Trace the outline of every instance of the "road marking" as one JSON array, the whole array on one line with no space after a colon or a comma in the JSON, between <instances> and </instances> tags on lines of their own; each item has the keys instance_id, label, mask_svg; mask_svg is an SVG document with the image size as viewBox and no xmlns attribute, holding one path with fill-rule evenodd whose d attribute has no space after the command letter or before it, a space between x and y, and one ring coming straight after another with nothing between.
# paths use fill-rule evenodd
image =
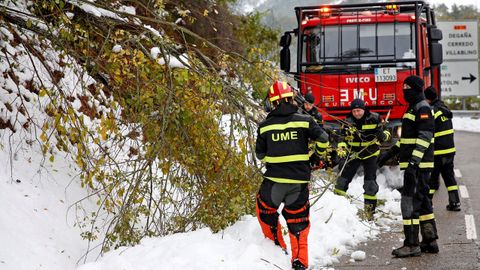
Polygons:
<instances>
[{"instance_id":1,"label":"road marking","mask_svg":"<svg viewBox=\"0 0 480 270\"><path fill-rule=\"evenodd\" d=\"M466 229L466 233L467 239L477 239L476 226L475 228L474 216L472 215L465 215Z\"/></svg>"},{"instance_id":2,"label":"road marking","mask_svg":"<svg viewBox=\"0 0 480 270\"><path fill-rule=\"evenodd\" d=\"M462 175L459 169L454 169L455 177L458 178L462 178Z\"/></svg>"},{"instance_id":3,"label":"road marking","mask_svg":"<svg viewBox=\"0 0 480 270\"><path fill-rule=\"evenodd\" d=\"M469 198L469 194L467 189L465 185L459 185L459 189L461 197L464 198Z\"/></svg>"}]
</instances>

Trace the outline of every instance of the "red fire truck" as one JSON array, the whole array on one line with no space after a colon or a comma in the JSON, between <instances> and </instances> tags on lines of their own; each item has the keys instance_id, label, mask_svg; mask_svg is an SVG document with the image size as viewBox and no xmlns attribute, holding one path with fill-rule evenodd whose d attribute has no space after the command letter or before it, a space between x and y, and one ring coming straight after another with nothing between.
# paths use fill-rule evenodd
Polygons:
<instances>
[{"instance_id":1,"label":"red fire truck","mask_svg":"<svg viewBox=\"0 0 480 270\"><path fill-rule=\"evenodd\" d=\"M295 8L299 28L284 33L280 42L281 69L294 76L302 93L311 92L315 97L316 105L322 113L327 127L335 127L335 118L344 118L349 111L351 101L355 98L363 98L369 110L380 113L385 119L389 112L389 128L394 129L394 134L398 134L402 116L408 106L403 97L402 88L404 79L410 75L418 75L425 80L426 86L433 85L436 89L440 89L440 65L442 61L442 46L439 42L442 38L442 33L436 26L434 11L424 1L410 1L406 2L371 3L343 5L326 5L299 7ZM296 71L290 72L290 48L293 33L297 38Z\"/></svg>"}]
</instances>

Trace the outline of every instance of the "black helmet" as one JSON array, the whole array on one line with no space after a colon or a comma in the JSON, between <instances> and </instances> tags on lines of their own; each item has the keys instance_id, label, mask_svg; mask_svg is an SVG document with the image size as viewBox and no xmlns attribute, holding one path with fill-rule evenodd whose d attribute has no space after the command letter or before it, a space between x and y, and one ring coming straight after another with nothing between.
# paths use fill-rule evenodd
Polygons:
<instances>
[{"instance_id":1,"label":"black helmet","mask_svg":"<svg viewBox=\"0 0 480 270\"><path fill-rule=\"evenodd\" d=\"M311 104L314 104L315 100L314 96L310 93L307 93L304 97L307 102Z\"/></svg>"},{"instance_id":2,"label":"black helmet","mask_svg":"<svg viewBox=\"0 0 480 270\"><path fill-rule=\"evenodd\" d=\"M358 108L366 110L365 109L365 103L362 99L358 98L354 99L351 103L351 110L356 109Z\"/></svg>"},{"instance_id":3,"label":"black helmet","mask_svg":"<svg viewBox=\"0 0 480 270\"><path fill-rule=\"evenodd\" d=\"M432 86L430 86L425 89L424 94L426 98L427 99L432 101L436 99L437 98L437 94L435 88Z\"/></svg>"},{"instance_id":4,"label":"black helmet","mask_svg":"<svg viewBox=\"0 0 480 270\"><path fill-rule=\"evenodd\" d=\"M411 87L411 89L417 92L423 92L423 89L424 83L423 79L415 75L410 75L412 76L408 76L404 81L404 84L406 84Z\"/></svg>"}]
</instances>

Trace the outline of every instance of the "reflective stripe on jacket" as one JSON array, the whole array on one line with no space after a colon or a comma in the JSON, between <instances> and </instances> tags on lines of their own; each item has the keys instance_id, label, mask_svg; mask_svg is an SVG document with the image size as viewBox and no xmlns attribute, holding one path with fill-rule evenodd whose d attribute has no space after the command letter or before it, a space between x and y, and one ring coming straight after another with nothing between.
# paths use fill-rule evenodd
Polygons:
<instances>
[{"instance_id":1,"label":"reflective stripe on jacket","mask_svg":"<svg viewBox=\"0 0 480 270\"><path fill-rule=\"evenodd\" d=\"M432 109L426 101L423 100L408 108L402 119L402 127L401 138L394 147L399 147L399 153L400 169L404 169L408 167L409 161L417 164L420 169L432 169L434 166L433 158L434 144L434 118Z\"/></svg>"},{"instance_id":2,"label":"reflective stripe on jacket","mask_svg":"<svg viewBox=\"0 0 480 270\"><path fill-rule=\"evenodd\" d=\"M281 103L276 109L269 113L266 120L260 123L258 130L255 151L258 158L266 163L266 170L263 176L275 182L290 183L304 183L309 181L311 172L309 161L309 140L316 140L315 151L318 155L324 153L328 145L328 135L316 122L312 117L297 113L296 106L288 103Z\"/></svg>"},{"instance_id":3,"label":"reflective stripe on jacket","mask_svg":"<svg viewBox=\"0 0 480 270\"><path fill-rule=\"evenodd\" d=\"M431 106L432 106L434 111L435 125L435 131L434 135L435 139L434 156L440 155L453 154L456 152L454 142L454 133L452 121L452 113L442 101L437 99L432 102Z\"/></svg>"},{"instance_id":4,"label":"reflective stripe on jacket","mask_svg":"<svg viewBox=\"0 0 480 270\"><path fill-rule=\"evenodd\" d=\"M378 113L372 112L365 110L365 116L358 120L351 114L348 115L345 120L348 124L342 127L343 142L340 142L338 146L342 147L345 146L349 148L351 152L353 152L355 157L361 159L365 159L376 156L380 154L379 142L387 141L390 137L390 133L388 131L384 131L382 138L377 138L376 135L379 130L383 129L381 117ZM353 130L348 130L353 127Z\"/></svg>"}]
</instances>

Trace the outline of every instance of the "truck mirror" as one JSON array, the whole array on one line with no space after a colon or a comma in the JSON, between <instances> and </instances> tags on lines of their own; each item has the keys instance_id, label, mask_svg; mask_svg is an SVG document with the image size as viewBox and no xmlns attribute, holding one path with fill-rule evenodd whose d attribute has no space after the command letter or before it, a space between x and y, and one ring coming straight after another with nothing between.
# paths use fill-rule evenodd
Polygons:
<instances>
[{"instance_id":1,"label":"truck mirror","mask_svg":"<svg viewBox=\"0 0 480 270\"><path fill-rule=\"evenodd\" d=\"M283 33L285 34L281 37L280 42L280 46L283 47L289 47L291 43L291 39L292 39L290 34L288 33Z\"/></svg>"},{"instance_id":2,"label":"truck mirror","mask_svg":"<svg viewBox=\"0 0 480 270\"><path fill-rule=\"evenodd\" d=\"M431 59L430 58L430 63L432 66L439 65L443 62L443 58L442 45L441 43L431 43L430 53Z\"/></svg>"},{"instance_id":3,"label":"truck mirror","mask_svg":"<svg viewBox=\"0 0 480 270\"><path fill-rule=\"evenodd\" d=\"M430 28L429 35L430 33L430 40L433 41L438 41L442 40L443 37L442 32L440 29L436 28Z\"/></svg>"},{"instance_id":4,"label":"truck mirror","mask_svg":"<svg viewBox=\"0 0 480 270\"><path fill-rule=\"evenodd\" d=\"M280 52L280 68L286 72L289 72L290 70L290 51L288 47L283 47Z\"/></svg>"}]
</instances>

